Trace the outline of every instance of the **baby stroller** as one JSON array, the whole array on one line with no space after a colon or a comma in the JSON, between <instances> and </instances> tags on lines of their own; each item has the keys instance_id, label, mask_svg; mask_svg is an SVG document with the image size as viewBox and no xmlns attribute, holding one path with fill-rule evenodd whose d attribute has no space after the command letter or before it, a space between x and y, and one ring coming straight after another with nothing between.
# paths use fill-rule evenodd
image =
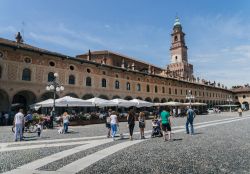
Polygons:
<instances>
[{"instance_id":1,"label":"baby stroller","mask_svg":"<svg viewBox=\"0 0 250 174\"><path fill-rule=\"evenodd\" d=\"M152 120L152 127L153 127L151 136L152 138L157 137L162 137L163 136L160 125L160 121L158 120Z\"/></svg>"}]
</instances>

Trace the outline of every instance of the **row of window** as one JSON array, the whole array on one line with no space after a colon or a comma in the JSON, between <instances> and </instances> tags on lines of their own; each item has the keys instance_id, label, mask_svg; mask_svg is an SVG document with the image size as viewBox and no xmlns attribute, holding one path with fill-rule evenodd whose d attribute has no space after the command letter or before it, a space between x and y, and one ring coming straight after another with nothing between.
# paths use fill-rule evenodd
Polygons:
<instances>
[{"instance_id":1,"label":"row of window","mask_svg":"<svg viewBox=\"0 0 250 174\"><path fill-rule=\"evenodd\" d=\"M22 80L27 81L31 81L31 70L27 68L26 67L23 71L22 76ZM70 75L69 77L68 84L74 85L75 83L75 77L74 75ZM48 82L50 82L54 80L54 74L55 73L51 72L49 73L48 74ZM92 86L92 81L91 77L87 77L86 80L86 86ZM101 81L101 87L107 88L107 82L105 78L104 77ZM221 97L224 95L220 94L222 95L216 93L216 95L206 92L207 98L208 96L212 97L212 95L217 97ZM114 86L115 84L115 89L120 89L120 82L117 80L116 79ZM131 90L131 85L128 81L126 84L126 90ZM139 91L141 91L141 84L137 84L136 86L136 90ZM147 85L146 88L146 92L150 92L150 85ZM157 93L158 93L158 86L155 86L154 88L154 92ZM205 92L201 93L199 90L199 96L205 96ZM174 91L175 96L176 95L178 95L178 91L176 88ZM165 87L162 87L162 93L165 93ZM172 94L172 91L170 87L169 90L168 94ZM180 93L180 95L183 95L183 91L181 88ZM197 92L195 90L194 95L197 96ZM188 90L186 90L186 95L188 94ZM1 68L0 70L0 78L1 76ZM192 90L191 93L193 96Z\"/></svg>"}]
</instances>

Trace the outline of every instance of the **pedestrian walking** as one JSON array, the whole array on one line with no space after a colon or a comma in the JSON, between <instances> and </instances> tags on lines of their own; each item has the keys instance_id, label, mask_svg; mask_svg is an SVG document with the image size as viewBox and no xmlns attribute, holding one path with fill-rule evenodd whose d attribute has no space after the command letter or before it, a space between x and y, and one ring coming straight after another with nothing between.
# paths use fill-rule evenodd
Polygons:
<instances>
[{"instance_id":1,"label":"pedestrian walking","mask_svg":"<svg viewBox=\"0 0 250 174\"><path fill-rule=\"evenodd\" d=\"M39 119L39 121L37 125L37 134L39 138L41 135L43 124L43 123L42 119Z\"/></svg>"},{"instance_id":2,"label":"pedestrian walking","mask_svg":"<svg viewBox=\"0 0 250 174\"><path fill-rule=\"evenodd\" d=\"M145 139L144 132L144 131L146 124L145 120L145 116L144 112L140 112L139 115L139 117L138 118L140 131L141 139Z\"/></svg>"},{"instance_id":3,"label":"pedestrian walking","mask_svg":"<svg viewBox=\"0 0 250 174\"><path fill-rule=\"evenodd\" d=\"M163 137L164 141L172 140L171 139L171 127L170 110L168 109L165 110L165 108L161 113L161 122L163 133ZM168 137L167 139L167 135L168 133Z\"/></svg>"},{"instance_id":4,"label":"pedestrian walking","mask_svg":"<svg viewBox=\"0 0 250 174\"><path fill-rule=\"evenodd\" d=\"M19 109L19 112L15 115L13 124L15 127L15 141L19 140L18 139L18 137L20 141L22 141L23 135L24 117L23 110L23 109Z\"/></svg>"},{"instance_id":5,"label":"pedestrian walking","mask_svg":"<svg viewBox=\"0 0 250 174\"><path fill-rule=\"evenodd\" d=\"M115 111L112 111L110 116L111 122L110 120L112 133L113 142L115 140L115 136L117 131L117 127L119 122L118 121L117 115Z\"/></svg>"},{"instance_id":6,"label":"pedestrian walking","mask_svg":"<svg viewBox=\"0 0 250 174\"><path fill-rule=\"evenodd\" d=\"M111 116L111 111L109 112L108 113L106 117L106 128L108 129L107 138L110 138L111 128L111 121L110 114Z\"/></svg>"},{"instance_id":7,"label":"pedestrian walking","mask_svg":"<svg viewBox=\"0 0 250 174\"><path fill-rule=\"evenodd\" d=\"M238 109L239 118L240 117L242 117L242 110L240 106Z\"/></svg>"},{"instance_id":8,"label":"pedestrian walking","mask_svg":"<svg viewBox=\"0 0 250 174\"><path fill-rule=\"evenodd\" d=\"M195 113L191 107L192 106L188 107L187 114L186 129L186 133L189 134L190 133L189 130L189 123L190 125L191 131L191 135L194 135L193 121L195 117Z\"/></svg>"},{"instance_id":9,"label":"pedestrian walking","mask_svg":"<svg viewBox=\"0 0 250 174\"><path fill-rule=\"evenodd\" d=\"M69 116L67 112L64 112L63 115L63 123L64 129L64 133L68 133L69 117Z\"/></svg>"},{"instance_id":10,"label":"pedestrian walking","mask_svg":"<svg viewBox=\"0 0 250 174\"><path fill-rule=\"evenodd\" d=\"M132 140L133 140L133 132L135 124L135 119L136 121L135 113L134 115L133 109L131 109L128 114L127 118L129 131L130 136L129 139Z\"/></svg>"}]
</instances>

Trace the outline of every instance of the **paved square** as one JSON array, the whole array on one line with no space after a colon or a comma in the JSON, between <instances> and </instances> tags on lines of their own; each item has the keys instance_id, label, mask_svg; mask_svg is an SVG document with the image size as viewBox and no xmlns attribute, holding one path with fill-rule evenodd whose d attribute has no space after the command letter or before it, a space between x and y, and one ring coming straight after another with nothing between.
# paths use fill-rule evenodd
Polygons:
<instances>
[{"instance_id":1,"label":"paved square","mask_svg":"<svg viewBox=\"0 0 250 174\"><path fill-rule=\"evenodd\" d=\"M25 141L19 142L13 142L13 135L11 131L11 127L1 127L0 138L1 138L0 151L0 172L13 173L78 173L250 173L249 163L250 155L247 153L250 149L249 125L250 123L250 112L245 112L243 117L238 117L237 113L226 113L197 116L195 120L195 136L185 134L184 124L186 118L174 118L173 123L173 141L168 142L164 142L162 138L150 138L151 128L151 120L147 121L146 131L147 139L143 140L139 140L138 123L136 124L135 137L133 141L128 140L128 131L125 123L120 123L120 131L125 134L125 138L121 140L118 136L115 141L106 137L106 130L103 124L73 127L70 127L71 133L67 134L58 134L57 130L44 130L42 137L37 138L35 134L25 134Z\"/></svg>"}]
</instances>

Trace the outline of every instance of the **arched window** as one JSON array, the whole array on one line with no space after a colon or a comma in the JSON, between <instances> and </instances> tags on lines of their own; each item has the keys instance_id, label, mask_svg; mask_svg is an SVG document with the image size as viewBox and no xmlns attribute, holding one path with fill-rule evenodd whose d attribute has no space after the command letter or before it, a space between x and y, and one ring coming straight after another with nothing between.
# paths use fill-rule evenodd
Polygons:
<instances>
[{"instance_id":1,"label":"arched window","mask_svg":"<svg viewBox=\"0 0 250 174\"><path fill-rule=\"evenodd\" d=\"M162 87L162 93L165 93L165 89L166 88Z\"/></svg>"},{"instance_id":2,"label":"arched window","mask_svg":"<svg viewBox=\"0 0 250 174\"><path fill-rule=\"evenodd\" d=\"M169 94L171 94L171 88L169 88Z\"/></svg>"},{"instance_id":3,"label":"arched window","mask_svg":"<svg viewBox=\"0 0 250 174\"><path fill-rule=\"evenodd\" d=\"M115 89L119 89L119 81L117 79L115 82Z\"/></svg>"},{"instance_id":4,"label":"arched window","mask_svg":"<svg viewBox=\"0 0 250 174\"><path fill-rule=\"evenodd\" d=\"M88 77L86 79L86 86L92 86L91 79L92 78Z\"/></svg>"},{"instance_id":5,"label":"arched window","mask_svg":"<svg viewBox=\"0 0 250 174\"><path fill-rule=\"evenodd\" d=\"M150 92L150 87L151 86L147 85L147 92Z\"/></svg>"},{"instance_id":6,"label":"arched window","mask_svg":"<svg viewBox=\"0 0 250 174\"><path fill-rule=\"evenodd\" d=\"M137 84L137 91L141 91L141 85L139 84Z\"/></svg>"},{"instance_id":7,"label":"arched window","mask_svg":"<svg viewBox=\"0 0 250 174\"><path fill-rule=\"evenodd\" d=\"M158 93L158 88L159 87L155 86L155 93Z\"/></svg>"},{"instance_id":8,"label":"arched window","mask_svg":"<svg viewBox=\"0 0 250 174\"><path fill-rule=\"evenodd\" d=\"M177 95L177 89L175 89L175 95Z\"/></svg>"},{"instance_id":9,"label":"arched window","mask_svg":"<svg viewBox=\"0 0 250 174\"><path fill-rule=\"evenodd\" d=\"M106 88L106 79L103 78L102 81L102 87Z\"/></svg>"},{"instance_id":10,"label":"arched window","mask_svg":"<svg viewBox=\"0 0 250 174\"><path fill-rule=\"evenodd\" d=\"M131 83L127 82L126 87L127 90L130 90L130 84Z\"/></svg>"},{"instance_id":11,"label":"arched window","mask_svg":"<svg viewBox=\"0 0 250 174\"><path fill-rule=\"evenodd\" d=\"M75 84L75 76L74 75L70 75L69 78L69 84Z\"/></svg>"},{"instance_id":12,"label":"arched window","mask_svg":"<svg viewBox=\"0 0 250 174\"><path fill-rule=\"evenodd\" d=\"M48 82L50 82L54 80L54 73L53 72L49 72L48 75Z\"/></svg>"},{"instance_id":13,"label":"arched window","mask_svg":"<svg viewBox=\"0 0 250 174\"><path fill-rule=\"evenodd\" d=\"M178 37L176 35L174 38L175 41L178 41Z\"/></svg>"},{"instance_id":14,"label":"arched window","mask_svg":"<svg viewBox=\"0 0 250 174\"><path fill-rule=\"evenodd\" d=\"M27 68L25 68L24 70L23 68L22 79L22 80L29 81L31 81L31 70Z\"/></svg>"}]
</instances>

